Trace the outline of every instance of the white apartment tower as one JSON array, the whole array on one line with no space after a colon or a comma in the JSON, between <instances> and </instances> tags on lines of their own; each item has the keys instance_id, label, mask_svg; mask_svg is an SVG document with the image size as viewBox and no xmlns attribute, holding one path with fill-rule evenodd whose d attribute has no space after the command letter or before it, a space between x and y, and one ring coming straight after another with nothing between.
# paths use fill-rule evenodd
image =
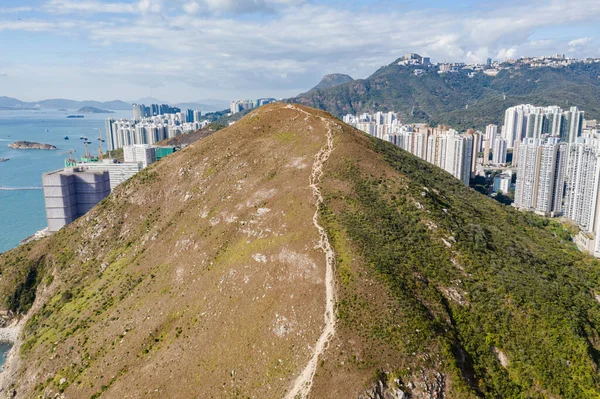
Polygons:
<instances>
[{"instance_id":1,"label":"white apartment tower","mask_svg":"<svg viewBox=\"0 0 600 399\"><path fill-rule=\"evenodd\" d=\"M493 152L492 163L496 165L506 164L507 154L507 141L500 136L496 136L494 140L493 148Z\"/></svg>"},{"instance_id":2,"label":"white apartment tower","mask_svg":"<svg viewBox=\"0 0 600 399\"><path fill-rule=\"evenodd\" d=\"M518 154L518 167L514 206L520 209L524 209L545 215L559 215L562 211L562 201L564 190L564 180L568 146L564 143L560 143L558 138L546 140L531 138L527 138L519 145Z\"/></svg>"},{"instance_id":3,"label":"white apartment tower","mask_svg":"<svg viewBox=\"0 0 600 399\"><path fill-rule=\"evenodd\" d=\"M507 142L508 148L514 148L515 141L521 141L521 139L525 137L526 124L527 124L526 116L529 112L530 105L521 105L509 108L505 112L505 118L503 130L503 137Z\"/></svg>"},{"instance_id":4,"label":"white apartment tower","mask_svg":"<svg viewBox=\"0 0 600 399\"><path fill-rule=\"evenodd\" d=\"M471 165L473 153L473 137L470 135L460 135L455 132L454 134L449 134L447 140L447 146L444 169L460 180L466 185L469 185L471 174Z\"/></svg>"},{"instance_id":5,"label":"white apartment tower","mask_svg":"<svg viewBox=\"0 0 600 399\"><path fill-rule=\"evenodd\" d=\"M567 170L565 200L564 212L565 216L577 223L583 231L592 231L598 215L598 195L600 176L600 149L598 145L598 139L580 139L575 143L571 144L569 150L569 160Z\"/></svg>"}]
</instances>

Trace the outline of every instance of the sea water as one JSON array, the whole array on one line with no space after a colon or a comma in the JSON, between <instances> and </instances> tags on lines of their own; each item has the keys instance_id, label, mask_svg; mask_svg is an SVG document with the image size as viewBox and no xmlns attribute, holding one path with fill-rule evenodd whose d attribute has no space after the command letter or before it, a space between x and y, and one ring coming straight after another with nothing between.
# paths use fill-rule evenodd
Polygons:
<instances>
[{"instance_id":1,"label":"sea water","mask_svg":"<svg viewBox=\"0 0 600 399\"><path fill-rule=\"evenodd\" d=\"M119 111L113 114L91 114L82 119L68 119L67 115L74 113L52 110L10 111L0 110L0 158L9 158L8 162L0 162L0 186L4 188L42 188L42 174L48 172L63 168L65 159L69 158L68 150L75 150L73 157L78 158L85 155L85 148L81 136L87 137L90 142L89 150L92 155L98 155L100 128L104 131L106 118L116 118L131 117L131 111ZM46 227L44 200L42 190L27 190L7 191L0 189L0 254L17 246L19 242ZM7 148L8 144L17 141L30 141L57 146L57 151L33 150L18 150ZM106 143L102 149L106 152ZM64 140L67 135L70 140Z\"/></svg>"}]
</instances>

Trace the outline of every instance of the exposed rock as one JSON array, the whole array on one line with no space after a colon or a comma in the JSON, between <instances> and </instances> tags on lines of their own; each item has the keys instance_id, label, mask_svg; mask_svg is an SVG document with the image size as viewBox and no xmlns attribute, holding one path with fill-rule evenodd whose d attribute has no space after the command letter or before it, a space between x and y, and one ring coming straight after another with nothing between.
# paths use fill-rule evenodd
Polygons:
<instances>
[{"instance_id":1,"label":"exposed rock","mask_svg":"<svg viewBox=\"0 0 600 399\"><path fill-rule=\"evenodd\" d=\"M359 395L359 399L409 399L410 397L407 393L403 391L398 388L400 381L396 379L394 382L395 387L391 387L386 383L380 380L377 383L377 385L360 396Z\"/></svg>"},{"instance_id":2,"label":"exposed rock","mask_svg":"<svg viewBox=\"0 0 600 399\"><path fill-rule=\"evenodd\" d=\"M49 144L44 144L35 142L23 141L17 141L17 142L9 144L8 147L14 149L26 149L49 150L55 150L58 148L54 146Z\"/></svg>"}]
</instances>

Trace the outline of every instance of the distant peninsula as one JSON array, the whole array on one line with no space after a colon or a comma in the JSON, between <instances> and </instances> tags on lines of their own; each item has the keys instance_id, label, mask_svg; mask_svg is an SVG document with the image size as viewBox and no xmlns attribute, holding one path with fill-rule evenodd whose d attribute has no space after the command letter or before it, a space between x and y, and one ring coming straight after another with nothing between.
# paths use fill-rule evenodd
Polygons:
<instances>
[{"instance_id":1,"label":"distant peninsula","mask_svg":"<svg viewBox=\"0 0 600 399\"><path fill-rule=\"evenodd\" d=\"M57 147L54 146L49 144L44 144L35 142L21 141L17 141L17 142L9 144L8 147L14 149L24 150L28 149L45 150L57 150Z\"/></svg>"},{"instance_id":2,"label":"distant peninsula","mask_svg":"<svg viewBox=\"0 0 600 399\"><path fill-rule=\"evenodd\" d=\"M114 113L113 111L102 109L97 108L89 106L88 106L80 108L77 112L77 113L84 114L109 114Z\"/></svg>"}]
</instances>

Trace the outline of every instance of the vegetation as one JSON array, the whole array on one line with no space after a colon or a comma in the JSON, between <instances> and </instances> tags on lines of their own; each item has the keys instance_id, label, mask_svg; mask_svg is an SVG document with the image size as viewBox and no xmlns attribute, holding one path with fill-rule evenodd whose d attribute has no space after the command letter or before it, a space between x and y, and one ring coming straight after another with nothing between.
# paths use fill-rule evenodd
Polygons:
<instances>
[{"instance_id":1,"label":"vegetation","mask_svg":"<svg viewBox=\"0 0 600 399\"><path fill-rule=\"evenodd\" d=\"M394 175L384 170L366 172L360 161L348 160L335 166L328 178L347 181L351 187L343 192L329 191L325 216L334 237L341 228L366 264L388 286L396 301L401 316L388 321L388 327L363 331L373 339L382 339L403 353L425 353L442 356L447 374L454 375L452 397L519 398L540 398L550 397L583 398L596 397L600 391L600 381L597 371L600 358L599 351L600 306L593 300L600 283L600 262L580 253L570 242L570 234L557 223L504 207L464 186L441 170L431 166L390 144L372 138L372 146L398 174ZM360 330L378 316L360 312L360 298L345 290L340 305L340 317L350 328ZM506 360L503 366L499 360L502 355Z\"/></svg>"},{"instance_id":2,"label":"vegetation","mask_svg":"<svg viewBox=\"0 0 600 399\"><path fill-rule=\"evenodd\" d=\"M467 70L456 73L438 74L435 68L429 69L424 75L415 76L414 71L417 67L400 66L395 62L380 69L367 79L350 82L332 88L311 91L300 95L290 101L326 110L339 117L349 113L353 114L377 111L392 111L400 113L403 122L427 122L433 125L446 124L458 129L476 128L481 130L489 123L502 124L505 108L522 103L530 103L540 105L558 105L564 108L577 106L586 111L586 116L591 119L600 117L600 79L600 64L587 64L579 63L563 68L534 68L522 67L518 69L502 70L495 78L480 73L470 78Z\"/></svg>"},{"instance_id":3,"label":"vegetation","mask_svg":"<svg viewBox=\"0 0 600 399\"><path fill-rule=\"evenodd\" d=\"M16 365L11 365L18 397L127 397L157 391L164 397L283 397L310 356L310 349L321 334L324 298L324 258L313 222L315 201L309 186L312 160L324 144L330 127L340 123L321 111L292 109L274 103L256 111L238 123L164 159L125 183L84 217L50 237L0 255L0 296L4 309L26 316ZM334 149L325 165L321 188L324 200L318 216L335 250L337 281L337 330L317 368L313 397L358 397L378 381L397 385L412 397L436 397L434 390L450 398L594 398L600 396L600 303L600 262L579 252L571 241L572 227L509 208L467 187L447 173L386 142L376 140L346 126L334 127Z\"/></svg>"}]
</instances>

